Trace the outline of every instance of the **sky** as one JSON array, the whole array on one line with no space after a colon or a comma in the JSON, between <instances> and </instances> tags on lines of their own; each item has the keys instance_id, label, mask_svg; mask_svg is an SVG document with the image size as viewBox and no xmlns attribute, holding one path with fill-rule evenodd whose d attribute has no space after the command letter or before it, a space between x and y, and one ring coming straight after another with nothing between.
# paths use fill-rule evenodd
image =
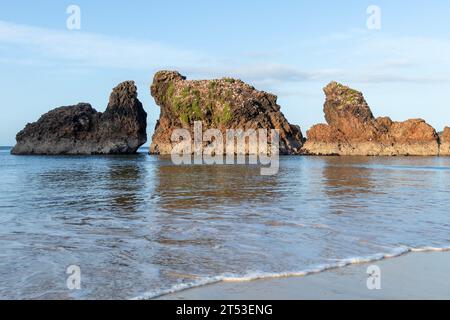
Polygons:
<instances>
[{"instance_id":1,"label":"sky","mask_svg":"<svg viewBox=\"0 0 450 320\"><path fill-rule=\"evenodd\" d=\"M0 0L0 145L15 145L15 134L29 122L34 122L44 113L56 107L88 102L99 111L105 110L112 87L125 80L135 80L140 98L148 114L149 141L160 112L149 92L154 73L161 69L177 70L189 79L204 79L228 77L240 78L259 89L276 94L282 111L291 123L300 125L304 134L314 124L324 122L323 111L324 96L322 88L333 79L363 92L375 116L388 116L397 121L422 117L439 131L450 124L450 21L447 16L450 11L450 3L445 0L418 1L391 0L303 1L228 0L154 1L108 1ZM80 29L67 28L67 20L74 22L72 12L66 12L72 4L80 9ZM379 16L367 8L375 5L380 11Z\"/></svg>"}]
</instances>

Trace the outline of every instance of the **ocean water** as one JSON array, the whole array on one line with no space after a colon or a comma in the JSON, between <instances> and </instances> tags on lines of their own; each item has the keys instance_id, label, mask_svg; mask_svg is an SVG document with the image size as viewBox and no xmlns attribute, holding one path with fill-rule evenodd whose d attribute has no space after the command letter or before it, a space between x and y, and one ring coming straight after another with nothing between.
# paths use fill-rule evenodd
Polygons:
<instances>
[{"instance_id":1,"label":"ocean water","mask_svg":"<svg viewBox=\"0 0 450 320\"><path fill-rule=\"evenodd\" d=\"M450 247L450 158L293 157L281 157L279 175L261 176L258 166L174 166L169 159L146 155L144 151L136 156L11 156L8 148L0 148L0 299L121 299L148 298L194 286L220 281L244 281L264 277L299 275L357 262L375 260L416 250L444 250ZM81 269L81 290L68 290L66 268L75 264Z\"/></svg>"}]
</instances>

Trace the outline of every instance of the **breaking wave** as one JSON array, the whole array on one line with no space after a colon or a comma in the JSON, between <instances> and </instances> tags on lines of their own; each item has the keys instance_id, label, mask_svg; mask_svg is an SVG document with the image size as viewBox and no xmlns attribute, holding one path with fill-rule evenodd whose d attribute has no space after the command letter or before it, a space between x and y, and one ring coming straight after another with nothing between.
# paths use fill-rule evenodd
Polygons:
<instances>
[{"instance_id":1,"label":"breaking wave","mask_svg":"<svg viewBox=\"0 0 450 320\"><path fill-rule=\"evenodd\" d=\"M132 299L133 300L145 300L152 299L166 295L186 290L196 288L221 282L248 282L257 280L296 277L301 277L309 275L316 274L329 270L340 268L352 265L368 263L397 257L405 255L409 253L426 252L441 252L450 251L450 246L446 247L423 247L419 248L403 247L394 248L390 253L379 253L364 257L357 257L342 259L330 264L322 264L312 268L299 271L294 271L274 273L266 272L250 272L242 275L230 274L226 274L210 277L206 277L195 281L177 284L167 289L163 289L150 291Z\"/></svg>"}]
</instances>

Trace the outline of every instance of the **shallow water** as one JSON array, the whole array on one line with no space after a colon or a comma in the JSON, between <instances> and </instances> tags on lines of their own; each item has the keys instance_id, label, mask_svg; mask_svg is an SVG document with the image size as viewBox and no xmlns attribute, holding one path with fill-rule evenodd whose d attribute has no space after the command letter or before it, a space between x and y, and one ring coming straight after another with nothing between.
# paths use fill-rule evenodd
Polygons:
<instances>
[{"instance_id":1,"label":"shallow water","mask_svg":"<svg viewBox=\"0 0 450 320\"><path fill-rule=\"evenodd\" d=\"M118 298L150 297L177 289L227 278L242 279L267 275L293 274L337 263L399 252L407 248L450 247L450 158L288 157L282 157L279 175L262 177L257 166L174 166L170 161L143 153L133 156L85 156L71 157L11 156L8 148L0 148L0 159L0 299L43 298L109 299ZM68 290L66 269L70 264L81 267L81 290Z\"/></svg>"}]
</instances>

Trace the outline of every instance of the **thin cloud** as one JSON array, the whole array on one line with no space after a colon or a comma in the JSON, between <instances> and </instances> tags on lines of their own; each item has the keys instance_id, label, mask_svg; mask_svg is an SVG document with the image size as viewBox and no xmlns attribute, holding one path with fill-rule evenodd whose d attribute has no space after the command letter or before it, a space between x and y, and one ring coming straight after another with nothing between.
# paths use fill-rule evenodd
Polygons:
<instances>
[{"instance_id":1,"label":"thin cloud","mask_svg":"<svg viewBox=\"0 0 450 320\"><path fill-rule=\"evenodd\" d=\"M339 70L331 69L327 69L311 71L305 71L299 68L292 66L280 64L261 63L261 64L244 65L231 67L218 66L198 67L194 67L184 68L183 71L189 74L194 74L198 77L215 77L219 78L224 77L229 77L238 78L256 83L273 84L312 81L322 80L341 75L343 73Z\"/></svg>"},{"instance_id":2,"label":"thin cloud","mask_svg":"<svg viewBox=\"0 0 450 320\"><path fill-rule=\"evenodd\" d=\"M449 72L450 66L450 39L431 38L414 36L394 36L387 34L383 31L376 32L367 30L352 30L346 33L335 34L321 38L316 42L315 47L322 47L326 42L329 49L325 48L321 52L322 56L334 56L332 63L341 65L341 69L346 71L338 78L353 82L379 84L386 83L403 83L432 84L450 82Z\"/></svg>"},{"instance_id":3,"label":"thin cloud","mask_svg":"<svg viewBox=\"0 0 450 320\"><path fill-rule=\"evenodd\" d=\"M361 83L370 83L375 84L380 83L405 83L428 84L432 84L448 82L450 81L450 77L444 76L406 76L395 74L390 74L386 73L378 74L374 73L372 74L366 73L368 74L361 74L348 77L353 81Z\"/></svg>"},{"instance_id":4,"label":"thin cloud","mask_svg":"<svg viewBox=\"0 0 450 320\"><path fill-rule=\"evenodd\" d=\"M365 83L417 83L430 84L450 81L445 72L450 67L450 41L441 39L431 39L415 37L390 37L383 34L374 34L360 29L320 38L315 42L303 43L303 47L279 49L279 54L269 55L264 60L248 61L248 56L243 55L239 56L219 57L195 50L190 50L148 40L128 39L78 31L58 30L16 24L0 21L0 43L2 54L0 63L30 66L50 66L55 65L69 69L96 68L118 68L136 70L177 69L191 78L205 78L230 76L268 87L291 83L314 82L325 82L336 80ZM307 52L312 60L317 51L324 57L324 67L317 69L299 67L297 61L281 62L282 52ZM342 49L337 53L340 44ZM308 60L303 57L302 63Z\"/></svg>"},{"instance_id":5,"label":"thin cloud","mask_svg":"<svg viewBox=\"0 0 450 320\"><path fill-rule=\"evenodd\" d=\"M173 69L186 70L192 76L218 77L231 76L253 81L266 83L289 82L298 82L319 79L328 74L331 70L304 71L292 66L272 63L264 63L248 65L241 62L229 63L234 59L219 57L213 58L204 53L181 49L167 45L146 40L128 39L75 31L57 30L14 24L0 21L0 44L9 47L14 54L18 49L21 54L25 53L34 58L19 59L13 54L1 58L0 63L11 63L30 66L35 65L45 66L61 64L65 67L92 67L138 69Z\"/></svg>"},{"instance_id":6,"label":"thin cloud","mask_svg":"<svg viewBox=\"0 0 450 320\"><path fill-rule=\"evenodd\" d=\"M76 31L64 31L14 24L0 21L0 44L9 46L14 50L28 50L35 58L36 64L51 59L58 61L70 62L81 66L123 68L133 69L174 65L178 60L187 63L194 63L203 58L197 52L182 50L155 42L126 39Z\"/></svg>"}]
</instances>

